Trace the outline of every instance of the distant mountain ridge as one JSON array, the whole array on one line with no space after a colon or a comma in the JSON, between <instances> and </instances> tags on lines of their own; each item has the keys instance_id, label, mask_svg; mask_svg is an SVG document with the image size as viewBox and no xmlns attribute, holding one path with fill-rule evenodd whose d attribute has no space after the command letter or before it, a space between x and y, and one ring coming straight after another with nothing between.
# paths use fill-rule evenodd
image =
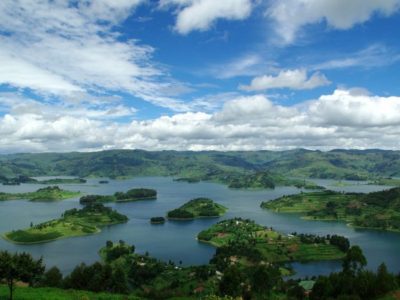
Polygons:
<instances>
[{"instance_id":1,"label":"distant mountain ridge","mask_svg":"<svg viewBox=\"0 0 400 300\"><path fill-rule=\"evenodd\" d=\"M134 150L112 150L96 152L44 153L28 153L0 155L0 176L9 177L21 175L32 176L67 175L79 177L105 177L116 178L138 176L169 176L191 178L229 183L233 181L238 182L244 177L251 175L263 173L263 177L271 177L272 182L278 176L278 181L282 182L282 177L345 179L364 180L382 177L395 177L400 176L400 151L382 150L346 150L338 149L326 152L301 149L282 151L231 151L227 152L211 151L192 152L188 151L156 151Z\"/></svg>"}]
</instances>

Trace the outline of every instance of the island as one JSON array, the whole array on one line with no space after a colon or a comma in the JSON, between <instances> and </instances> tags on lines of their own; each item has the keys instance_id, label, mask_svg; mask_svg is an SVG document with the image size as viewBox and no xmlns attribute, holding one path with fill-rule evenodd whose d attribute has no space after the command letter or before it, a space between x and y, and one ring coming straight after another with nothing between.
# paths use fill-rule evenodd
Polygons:
<instances>
[{"instance_id":1,"label":"island","mask_svg":"<svg viewBox=\"0 0 400 300\"><path fill-rule=\"evenodd\" d=\"M41 188L34 192L20 193L0 193L0 201L13 200L17 200L28 199L29 201L40 202L52 202L76 197L80 195L80 192L70 191L62 189L57 186L49 186L51 187Z\"/></svg>"},{"instance_id":2,"label":"island","mask_svg":"<svg viewBox=\"0 0 400 300\"><path fill-rule=\"evenodd\" d=\"M0 175L0 182L4 185L19 185L23 183L28 184L47 184L51 185L56 184L83 184L87 182L86 179L80 178L54 178L42 180L38 180L34 178L28 176L22 175L20 175L16 177L9 178Z\"/></svg>"},{"instance_id":3,"label":"island","mask_svg":"<svg viewBox=\"0 0 400 300\"><path fill-rule=\"evenodd\" d=\"M79 210L75 208L65 211L60 218L41 223L36 225L32 224L30 228L8 232L2 236L7 240L19 244L31 244L48 242L63 238L82 236L98 233L101 231L101 227L109 225L124 223L128 221L128 217L119 213L112 209L101 204L90 204Z\"/></svg>"},{"instance_id":4,"label":"island","mask_svg":"<svg viewBox=\"0 0 400 300\"><path fill-rule=\"evenodd\" d=\"M145 200L153 200L157 198L157 191L153 189L139 188L129 189L127 192L117 192L112 195L85 195L80 198L80 203L85 205L87 204L96 203L119 202L127 202Z\"/></svg>"},{"instance_id":5,"label":"island","mask_svg":"<svg viewBox=\"0 0 400 300\"><path fill-rule=\"evenodd\" d=\"M227 208L217 203L210 199L206 198L197 198L191 200L180 207L176 209L169 211L167 214L168 219L177 220L191 220L196 218L207 217L217 217L221 216L226 212Z\"/></svg>"},{"instance_id":6,"label":"island","mask_svg":"<svg viewBox=\"0 0 400 300\"><path fill-rule=\"evenodd\" d=\"M237 262L247 266L262 263L281 263L293 261L299 261L303 262L308 261L333 260L342 259L350 246L349 242L346 238L336 235L323 237L310 234L299 234L295 233L288 235L283 234L276 231L271 228L262 226L251 220L239 218L235 218L221 221L213 225L209 228L199 233L197 237L198 241L208 243L218 248L213 260L216 264L228 261Z\"/></svg>"},{"instance_id":7,"label":"island","mask_svg":"<svg viewBox=\"0 0 400 300\"><path fill-rule=\"evenodd\" d=\"M302 193L288 196L284 196L274 200L262 203L260 207L281 213L297 213L301 214L303 218L310 220L327 220L342 221L352 226L366 228L400 232L400 188L392 188L392 189L365 194L359 193L344 193L332 191L326 191L310 193Z\"/></svg>"},{"instance_id":8,"label":"island","mask_svg":"<svg viewBox=\"0 0 400 300\"><path fill-rule=\"evenodd\" d=\"M151 224L164 224L166 220L165 219L164 217L152 217L150 220Z\"/></svg>"},{"instance_id":9,"label":"island","mask_svg":"<svg viewBox=\"0 0 400 300\"><path fill-rule=\"evenodd\" d=\"M173 181L179 182L196 183L200 182L201 180L199 178L185 177L181 177L179 178L174 178Z\"/></svg>"}]
</instances>

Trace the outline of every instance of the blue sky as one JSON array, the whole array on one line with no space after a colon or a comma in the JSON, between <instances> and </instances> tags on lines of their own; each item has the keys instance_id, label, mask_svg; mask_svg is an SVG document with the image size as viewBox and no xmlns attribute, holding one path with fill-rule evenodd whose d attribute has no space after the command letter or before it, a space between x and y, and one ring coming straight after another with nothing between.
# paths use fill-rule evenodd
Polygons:
<instances>
[{"instance_id":1,"label":"blue sky","mask_svg":"<svg viewBox=\"0 0 400 300\"><path fill-rule=\"evenodd\" d=\"M400 119L400 0L119 0L52 0L3 0L0 7L0 152L91 151L117 148L159 150L167 149L186 150L243 150L308 148L326 150L334 148L372 148L399 149Z\"/></svg>"}]
</instances>

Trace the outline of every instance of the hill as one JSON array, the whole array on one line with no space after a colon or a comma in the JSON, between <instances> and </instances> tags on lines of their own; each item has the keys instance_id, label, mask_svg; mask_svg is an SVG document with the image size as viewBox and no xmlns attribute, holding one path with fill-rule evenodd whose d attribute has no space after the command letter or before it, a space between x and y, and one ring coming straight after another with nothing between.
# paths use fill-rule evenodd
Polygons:
<instances>
[{"instance_id":1,"label":"hill","mask_svg":"<svg viewBox=\"0 0 400 300\"><path fill-rule=\"evenodd\" d=\"M400 151L372 150L334 150L326 152L299 149L286 151L247 151L227 152L205 151L200 152L178 151L115 150L87 153L52 153L0 155L0 178L12 178L20 175L29 176L53 176L67 175L79 178L86 177L102 177L121 178L137 176L171 176L192 181L204 180L220 182L235 187L256 187L269 188L279 185L294 184L287 177L373 180L400 176ZM248 176L254 177L249 181Z\"/></svg>"}]
</instances>

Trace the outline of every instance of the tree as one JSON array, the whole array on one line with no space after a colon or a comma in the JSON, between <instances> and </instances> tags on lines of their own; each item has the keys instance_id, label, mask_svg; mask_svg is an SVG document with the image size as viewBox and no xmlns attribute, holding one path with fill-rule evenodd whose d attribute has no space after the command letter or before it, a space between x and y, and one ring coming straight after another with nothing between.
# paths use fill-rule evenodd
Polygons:
<instances>
[{"instance_id":1,"label":"tree","mask_svg":"<svg viewBox=\"0 0 400 300\"><path fill-rule=\"evenodd\" d=\"M377 274L376 287L379 295L383 295L397 288L397 284L394 276L388 272L386 265L383 263L378 267Z\"/></svg>"},{"instance_id":2,"label":"tree","mask_svg":"<svg viewBox=\"0 0 400 300\"><path fill-rule=\"evenodd\" d=\"M0 280L4 280L6 282L9 289L9 299L12 300L13 298L13 294L15 281L21 281L27 283L31 285L36 282L43 273L45 269L42 262L42 259L34 260L30 254L26 253L19 253L11 254L6 251L0 251Z\"/></svg>"},{"instance_id":3,"label":"tree","mask_svg":"<svg viewBox=\"0 0 400 300\"><path fill-rule=\"evenodd\" d=\"M269 294L272 290L278 283L281 279L280 272L278 268L273 266L267 267L269 266L261 265L255 268L252 278L252 289L255 293L260 294L265 294L263 295Z\"/></svg>"},{"instance_id":4,"label":"tree","mask_svg":"<svg viewBox=\"0 0 400 300\"><path fill-rule=\"evenodd\" d=\"M44 276L43 280L41 282L42 285L48 287L59 287L61 286L63 277L59 269L55 266L54 266L45 273Z\"/></svg>"},{"instance_id":5,"label":"tree","mask_svg":"<svg viewBox=\"0 0 400 300\"><path fill-rule=\"evenodd\" d=\"M219 291L222 296L226 295L234 297L238 297L242 295L243 289L243 281L244 279L242 274L238 267L234 266L231 266L226 269L222 278L221 279L219 286Z\"/></svg>"},{"instance_id":6,"label":"tree","mask_svg":"<svg viewBox=\"0 0 400 300\"><path fill-rule=\"evenodd\" d=\"M124 271L121 266L117 266L114 271L112 275L111 282L111 288L112 292L124 294L128 292L128 284L127 277Z\"/></svg>"},{"instance_id":7,"label":"tree","mask_svg":"<svg viewBox=\"0 0 400 300\"><path fill-rule=\"evenodd\" d=\"M362 269L367 263L367 261L360 247L358 246L352 246L347 252L343 262L343 271L345 272L349 272L354 274Z\"/></svg>"}]
</instances>

